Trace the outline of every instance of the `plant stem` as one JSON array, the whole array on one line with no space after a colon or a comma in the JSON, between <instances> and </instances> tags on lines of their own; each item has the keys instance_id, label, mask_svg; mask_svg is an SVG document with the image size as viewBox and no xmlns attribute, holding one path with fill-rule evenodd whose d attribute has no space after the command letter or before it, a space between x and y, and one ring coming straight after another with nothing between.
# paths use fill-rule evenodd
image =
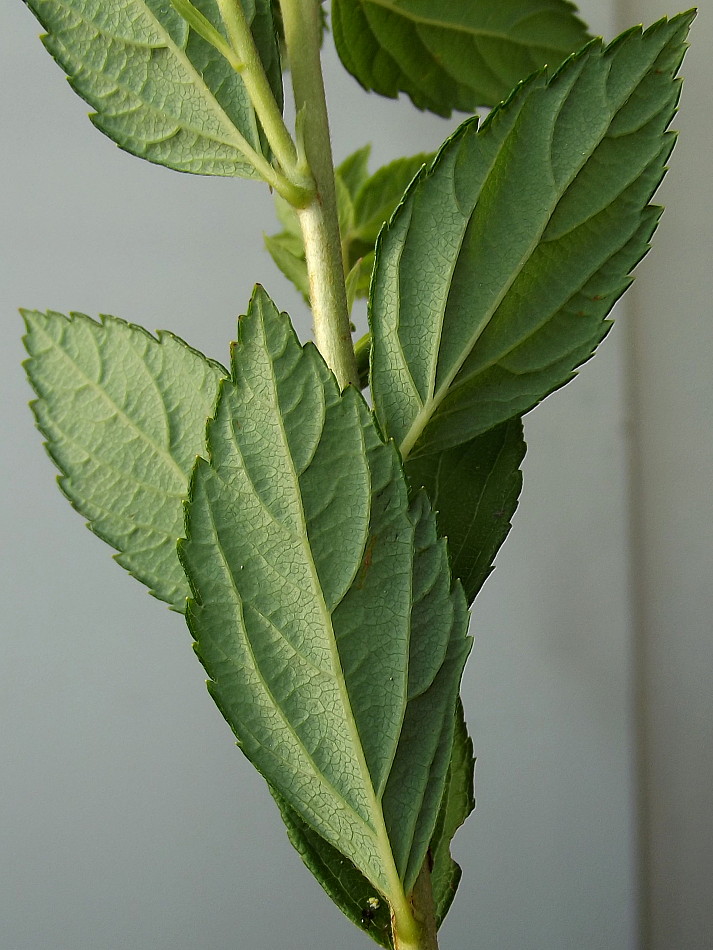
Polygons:
<instances>
[{"instance_id":1,"label":"plant stem","mask_svg":"<svg viewBox=\"0 0 713 950\"><path fill-rule=\"evenodd\" d=\"M399 921L394 914L392 918L392 926L394 946L395 950L438 950L437 932L430 873L429 861L428 856L419 874L410 899L412 910L412 921L407 933L399 932Z\"/></svg>"},{"instance_id":2,"label":"plant stem","mask_svg":"<svg viewBox=\"0 0 713 950\"><path fill-rule=\"evenodd\" d=\"M321 30L319 0L282 0L281 7L298 121L298 130L302 132L304 152L316 184L316 194L311 202L297 211L303 234L314 323L315 343L343 389L348 384L359 386L348 312L337 210L333 163L320 56Z\"/></svg>"},{"instance_id":3,"label":"plant stem","mask_svg":"<svg viewBox=\"0 0 713 950\"><path fill-rule=\"evenodd\" d=\"M272 91L240 0L217 0L217 4L228 35L230 45L238 58L230 63L240 74L272 150L283 171L290 180L299 177L297 150L283 119L280 108Z\"/></svg>"}]
</instances>

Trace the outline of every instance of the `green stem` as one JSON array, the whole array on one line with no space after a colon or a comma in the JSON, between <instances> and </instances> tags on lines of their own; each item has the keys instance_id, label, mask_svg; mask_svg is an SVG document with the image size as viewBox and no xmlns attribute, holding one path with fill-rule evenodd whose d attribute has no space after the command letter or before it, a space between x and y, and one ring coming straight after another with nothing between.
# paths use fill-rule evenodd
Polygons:
<instances>
[{"instance_id":1,"label":"green stem","mask_svg":"<svg viewBox=\"0 0 713 950\"><path fill-rule=\"evenodd\" d=\"M359 386L348 312L337 210L333 163L320 56L321 30L319 0L282 0L281 4L286 44L300 131L306 159L313 175L317 191L312 201L297 211L303 234L314 323L315 343L343 388L350 384Z\"/></svg>"},{"instance_id":2,"label":"green stem","mask_svg":"<svg viewBox=\"0 0 713 950\"><path fill-rule=\"evenodd\" d=\"M285 171L275 167L253 148L238 130L234 128L233 137L235 146L269 186L274 189L293 206L298 207L308 203L314 192L314 184L309 175L296 164L296 157ZM288 154L290 148L293 155L297 155L296 149L282 120L279 108L269 88L262 64L258 58L258 76L257 85L253 80L253 69L245 84L250 95L257 94L257 86L262 86L263 95L259 105L263 112L260 120L263 127L269 127L268 141L276 154L274 142L282 149L283 157ZM220 53L237 73L243 74L246 70L244 59L204 15L188 0L170 0L173 6L192 28L197 33ZM268 89L269 97L265 95L264 85ZM250 41L254 49L254 42L250 33ZM280 123L274 122L276 113ZM284 139L286 134L289 146ZM272 106L268 99L272 97ZM258 107L253 103L258 114Z\"/></svg>"},{"instance_id":3,"label":"green stem","mask_svg":"<svg viewBox=\"0 0 713 950\"><path fill-rule=\"evenodd\" d=\"M395 950L438 950L437 931L431 881L429 861L428 856L419 874L410 899L412 915L406 931L400 929L400 922L396 915L392 914L392 927L394 946Z\"/></svg>"},{"instance_id":4,"label":"green stem","mask_svg":"<svg viewBox=\"0 0 713 950\"><path fill-rule=\"evenodd\" d=\"M299 178L305 178L305 184L309 185L309 179L299 165L296 146L283 120L281 111L270 85L240 0L217 0L217 4L229 38L230 48L235 52L231 64L240 74L274 155L288 178L299 184Z\"/></svg>"}]
</instances>

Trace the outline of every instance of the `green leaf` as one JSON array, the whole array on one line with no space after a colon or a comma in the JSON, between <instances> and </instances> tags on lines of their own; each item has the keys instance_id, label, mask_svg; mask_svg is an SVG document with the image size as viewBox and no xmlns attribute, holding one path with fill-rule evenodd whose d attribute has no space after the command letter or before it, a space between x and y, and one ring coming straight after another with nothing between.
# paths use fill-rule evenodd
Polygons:
<instances>
[{"instance_id":1,"label":"green leaf","mask_svg":"<svg viewBox=\"0 0 713 950\"><path fill-rule=\"evenodd\" d=\"M461 444L530 408L574 376L576 368L590 357L610 326L605 318L630 281L630 271L646 252L661 211L648 203L661 180L675 137L667 131L680 91L675 79L693 14L684 14L646 30L632 29L606 48L596 40L550 78L541 73L523 85L478 129L476 120L467 121L444 146L433 164L413 185L379 240L371 293L372 394L383 433L395 439L404 457L423 455Z\"/></svg>"},{"instance_id":2,"label":"green leaf","mask_svg":"<svg viewBox=\"0 0 713 950\"><path fill-rule=\"evenodd\" d=\"M366 88L393 99L405 91L417 107L448 117L453 109L471 112L478 106L494 105L507 96L515 84L546 64L557 66L567 55L582 46L588 39L586 28L576 15L576 7L562 0L368 0L332 0L332 21L335 43L344 66Z\"/></svg>"},{"instance_id":3,"label":"green leaf","mask_svg":"<svg viewBox=\"0 0 713 950\"><path fill-rule=\"evenodd\" d=\"M309 280L303 242L301 237L295 236L286 230L275 235L264 235L265 246L283 275L288 278L302 295L306 302L309 303L310 293Z\"/></svg>"},{"instance_id":4,"label":"green leaf","mask_svg":"<svg viewBox=\"0 0 713 950\"><path fill-rule=\"evenodd\" d=\"M522 485L521 465L526 449L520 418L515 418L461 445L407 460L405 468L412 490L424 488L437 515L438 533L447 539L452 575L461 581L468 602L472 603L490 572L496 554L509 532Z\"/></svg>"},{"instance_id":5,"label":"green leaf","mask_svg":"<svg viewBox=\"0 0 713 950\"><path fill-rule=\"evenodd\" d=\"M355 299L367 297L374 260L374 247L378 233L398 205L408 184L423 165L431 160L432 155L424 154L399 159L381 168L371 177L368 172L370 146L366 146L351 155L335 169L335 173L338 213L350 308ZM309 300L309 284L303 243L297 213L284 199L276 194L275 203L278 217L284 230L273 236L265 236L266 246L278 267L293 283L305 298Z\"/></svg>"},{"instance_id":6,"label":"green leaf","mask_svg":"<svg viewBox=\"0 0 713 950\"><path fill-rule=\"evenodd\" d=\"M388 905L352 862L312 830L275 790L270 789L279 807L291 842L302 858L305 864L329 896L344 914L381 946L392 950L390 909Z\"/></svg>"},{"instance_id":7,"label":"green leaf","mask_svg":"<svg viewBox=\"0 0 713 950\"><path fill-rule=\"evenodd\" d=\"M210 175L259 177L253 166L246 161L243 144L268 157L268 149L241 78L216 49L193 31L167 0L25 0L48 33L42 41L66 73L73 87L96 111L91 120L120 147L147 160L185 172ZM277 101L282 102L280 63L269 0L241 0ZM194 5L222 35L222 23L214 0L196 0Z\"/></svg>"},{"instance_id":8,"label":"green leaf","mask_svg":"<svg viewBox=\"0 0 713 950\"><path fill-rule=\"evenodd\" d=\"M91 530L119 551L116 560L176 611L183 611L189 588L176 554L176 542L183 532L183 504L196 455L204 451L206 419L212 414L223 369L168 332L160 332L157 339L141 328L104 315L100 324L79 313L67 317L53 312L22 311L28 331L24 341L30 357L24 365L38 397L32 406L48 451L62 473L58 482L71 503L87 520Z\"/></svg>"},{"instance_id":9,"label":"green leaf","mask_svg":"<svg viewBox=\"0 0 713 950\"><path fill-rule=\"evenodd\" d=\"M376 173L363 181L353 197L354 205L354 221L351 234L345 236L350 243L361 242L371 250L383 225L391 216L401 200L408 185L420 169L434 157L430 154L423 153L413 156L400 158L378 169Z\"/></svg>"},{"instance_id":10,"label":"green leaf","mask_svg":"<svg viewBox=\"0 0 713 950\"><path fill-rule=\"evenodd\" d=\"M462 705L459 700L456 713L456 725L451 762L438 820L430 848L431 860L431 879L437 926L441 925L453 901L461 876L461 869L451 856L450 844L456 832L473 810L475 806L473 779L475 764L472 742L467 732Z\"/></svg>"},{"instance_id":11,"label":"green leaf","mask_svg":"<svg viewBox=\"0 0 713 950\"><path fill-rule=\"evenodd\" d=\"M354 865L307 826L279 794L271 790L281 812L291 842L320 884L345 915L383 947L392 948L389 908ZM461 700L457 704L452 754L436 826L429 847L432 889L438 928L445 918L455 895L462 871L450 855L450 844L455 834L474 808L473 775L475 763L472 742L467 733Z\"/></svg>"},{"instance_id":12,"label":"green leaf","mask_svg":"<svg viewBox=\"0 0 713 950\"><path fill-rule=\"evenodd\" d=\"M210 461L197 460L187 509L186 536L178 549L194 593L187 614L199 656L210 677L209 688L244 752L305 823L352 862L393 907L410 891L423 862L440 807L451 751L458 684L469 645L466 604L459 585L451 586L445 543L436 539L435 522L423 492L409 504L405 479L394 445L382 443L363 398L350 387L343 395L312 344L301 348L286 317L259 288L240 326L231 379L223 381L214 419L207 430Z\"/></svg>"}]
</instances>

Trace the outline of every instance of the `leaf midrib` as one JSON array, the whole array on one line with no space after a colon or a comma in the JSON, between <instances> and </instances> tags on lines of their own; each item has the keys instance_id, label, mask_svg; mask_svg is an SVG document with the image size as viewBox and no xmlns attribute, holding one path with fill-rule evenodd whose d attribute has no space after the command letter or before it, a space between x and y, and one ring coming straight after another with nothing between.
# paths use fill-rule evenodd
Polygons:
<instances>
[{"instance_id":1,"label":"leaf midrib","mask_svg":"<svg viewBox=\"0 0 713 950\"><path fill-rule=\"evenodd\" d=\"M326 789L332 797L342 802L345 808L364 829L366 834L373 838L374 831L344 798L341 792L329 782L323 772L319 769L290 721L286 716L264 677L254 652L250 638L247 634L247 627L244 616L243 603L234 575L226 556L215 519L212 504L206 505L217 547L226 577L229 578L234 594L234 602L228 606L238 605L242 628L245 632L244 641L250 653L253 667L258 676L263 687L288 732L293 736L308 761L312 763L313 769L309 774L300 769L296 769L311 779L317 778L318 782ZM224 650L220 643L211 638L214 649L218 650L226 662L232 667L236 666L234 658ZM270 748L270 754L281 760L294 771L296 767L295 761L283 759L274 748ZM212 469L213 474L222 481L216 470ZM260 739L252 736L258 744L263 745ZM302 656L291 644L291 649L298 655Z\"/></svg>"},{"instance_id":2,"label":"leaf midrib","mask_svg":"<svg viewBox=\"0 0 713 950\"><path fill-rule=\"evenodd\" d=\"M370 831L382 863L382 870L393 895L398 895L401 890L401 886L385 824L382 805L372 781L346 684L331 614L326 604L310 545L299 477L295 467L277 396L278 386L274 364L270 359L271 386L270 391L273 398L274 416L278 421L284 452L289 464L289 470L298 504L299 521L301 528L299 538L312 580L313 591L323 623L329 647L333 677L337 683L347 725L356 757L373 824ZM364 437L364 431L357 413L357 421L364 459L368 457ZM371 481L369 463L365 467L369 477L369 495L371 512ZM261 318L262 335L265 341L265 327ZM356 815L352 807L348 805L350 811ZM315 764L315 772L321 774ZM328 411L325 398L325 413ZM362 551L366 541L365 535Z\"/></svg>"}]
</instances>

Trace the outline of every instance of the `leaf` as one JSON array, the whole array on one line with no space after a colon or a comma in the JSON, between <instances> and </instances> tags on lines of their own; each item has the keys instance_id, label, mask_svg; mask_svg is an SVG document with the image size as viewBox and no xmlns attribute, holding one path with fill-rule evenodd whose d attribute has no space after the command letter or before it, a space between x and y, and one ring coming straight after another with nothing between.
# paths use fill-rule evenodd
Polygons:
<instances>
[{"instance_id":1,"label":"leaf","mask_svg":"<svg viewBox=\"0 0 713 950\"><path fill-rule=\"evenodd\" d=\"M196 455L204 450L206 421L215 404L219 380L226 372L170 333L160 332L157 339L141 328L104 315L100 324L79 313L68 317L52 312L22 311L28 331L24 341L30 357L24 365L38 397L32 407L50 455L60 470L59 485L72 504L87 520L92 531L119 551L116 560L176 611L183 611L189 588L176 554L176 541L183 532L183 502L187 494L189 477Z\"/></svg>"},{"instance_id":2,"label":"leaf","mask_svg":"<svg viewBox=\"0 0 713 950\"><path fill-rule=\"evenodd\" d=\"M363 181L353 197L354 205L354 221L351 234L347 235L350 243L361 242L367 245L369 250L373 249L378 234L384 224L391 216L402 198L407 186L421 168L433 158L432 154L422 153L414 156L400 158L378 169L375 174Z\"/></svg>"},{"instance_id":3,"label":"leaf","mask_svg":"<svg viewBox=\"0 0 713 950\"><path fill-rule=\"evenodd\" d=\"M209 675L212 694L246 755L307 825L350 860L393 906L410 890L423 862L439 809L451 750L458 685L469 646L466 605L459 585L451 586L445 543L436 539L434 519L423 492L409 505L405 479L394 446L382 443L362 397L350 387L343 395L312 344L301 349L286 317L259 288L241 322L231 379L223 381L215 416L208 429L209 461L197 460L187 509L186 537L178 549L194 594L187 613L198 654Z\"/></svg>"},{"instance_id":4,"label":"leaf","mask_svg":"<svg viewBox=\"0 0 713 950\"><path fill-rule=\"evenodd\" d=\"M380 0L332 0L332 23L336 48L345 67L365 88L394 99L401 92L407 93L417 107L448 117L453 109L470 112L479 106L493 105L506 97L515 84L546 64L557 66L566 56L583 45L588 39L586 28L576 15L576 7L562 0Z\"/></svg>"},{"instance_id":5,"label":"leaf","mask_svg":"<svg viewBox=\"0 0 713 950\"><path fill-rule=\"evenodd\" d=\"M243 144L268 157L268 149L241 78L218 51L190 28L168 0L25 0L47 32L43 43L65 72L74 90L96 110L91 120L120 147L147 160L181 171L208 175L260 177L244 157ZM280 63L269 0L241 0L276 99L282 101ZM194 5L222 35L224 29L214 0L196 0Z\"/></svg>"},{"instance_id":6,"label":"leaf","mask_svg":"<svg viewBox=\"0 0 713 950\"><path fill-rule=\"evenodd\" d=\"M301 238L284 231L274 236L264 235L265 246L279 269L293 284L302 295L306 302L309 303L310 292L309 281L303 242Z\"/></svg>"},{"instance_id":7,"label":"leaf","mask_svg":"<svg viewBox=\"0 0 713 950\"><path fill-rule=\"evenodd\" d=\"M630 271L646 252L660 212L648 203L662 177L675 137L666 131L679 97L678 70L692 14L684 14L646 30L632 29L606 48L596 40L549 79L543 72L523 85L478 129L476 120L467 121L444 146L432 166L415 182L379 240L370 303L372 334L372 392L382 432L396 440L404 457L423 455L461 444L530 408L574 376L576 367L588 359L610 326L606 316L630 282Z\"/></svg>"},{"instance_id":8,"label":"leaf","mask_svg":"<svg viewBox=\"0 0 713 950\"><path fill-rule=\"evenodd\" d=\"M381 168L371 177L368 173L368 162L370 147L366 146L351 155L335 169L336 189L343 258L345 263L348 299L351 305L355 299L367 297L374 260L374 247L379 230L393 213L410 181L419 170L433 156L424 154L398 159ZM309 301L309 284L303 243L296 210L277 194L275 200L277 214L284 230L273 236L265 236L266 246L278 267Z\"/></svg>"},{"instance_id":9,"label":"leaf","mask_svg":"<svg viewBox=\"0 0 713 950\"><path fill-rule=\"evenodd\" d=\"M509 532L522 484L521 464L526 450L521 422L519 417L502 424L462 445L408 460L405 469L412 491L424 487L437 516L438 533L447 539L452 575L461 581L468 603L472 603L490 572L496 554Z\"/></svg>"},{"instance_id":10,"label":"leaf","mask_svg":"<svg viewBox=\"0 0 713 950\"><path fill-rule=\"evenodd\" d=\"M446 786L437 824L431 844L431 879L437 926L441 925L453 901L461 876L461 868L451 857L450 844L456 832L473 810L475 806L473 779L475 764L472 742L467 732L462 705L459 700L456 713L456 725L452 756Z\"/></svg>"},{"instance_id":11,"label":"leaf","mask_svg":"<svg viewBox=\"0 0 713 950\"><path fill-rule=\"evenodd\" d=\"M381 946L392 950L390 908L354 864L311 829L275 790L270 789L279 807L291 842L302 858L305 864L332 900L347 917Z\"/></svg>"}]
</instances>

